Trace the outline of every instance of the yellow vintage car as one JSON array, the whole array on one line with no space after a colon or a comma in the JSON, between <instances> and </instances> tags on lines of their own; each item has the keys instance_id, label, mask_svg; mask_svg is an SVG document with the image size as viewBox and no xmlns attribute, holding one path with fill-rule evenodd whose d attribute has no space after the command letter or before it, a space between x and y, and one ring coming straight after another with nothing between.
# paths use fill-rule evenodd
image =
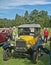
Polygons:
<instances>
[{"instance_id":1,"label":"yellow vintage car","mask_svg":"<svg viewBox=\"0 0 51 65\"><path fill-rule=\"evenodd\" d=\"M19 26L18 27L18 38L16 40L16 45L14 53L15 58L16 57L29 57L35 64L37 62L38 54L38 48L37 44L38 38L40 34L40 32L41 26L38 24L24 24Z\"/></svg>"}]
</instances>

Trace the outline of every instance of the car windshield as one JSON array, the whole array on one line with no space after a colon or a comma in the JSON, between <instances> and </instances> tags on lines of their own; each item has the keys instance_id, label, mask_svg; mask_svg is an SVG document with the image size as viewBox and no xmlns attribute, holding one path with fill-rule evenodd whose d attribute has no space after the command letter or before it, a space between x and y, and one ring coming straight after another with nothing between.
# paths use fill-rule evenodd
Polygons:
<instances>
[{"instance_id":1,"label":"car windshield","mask_svg":"<svg viewBox=\"0 0 51 65\"><path fill-rule=\"evenodd\" d=\"M27 35L34 36L39 34L40 33L40 29L38 28L19 28L18 30L18 34L21 35Z\"/></svg>"}]
</instances>

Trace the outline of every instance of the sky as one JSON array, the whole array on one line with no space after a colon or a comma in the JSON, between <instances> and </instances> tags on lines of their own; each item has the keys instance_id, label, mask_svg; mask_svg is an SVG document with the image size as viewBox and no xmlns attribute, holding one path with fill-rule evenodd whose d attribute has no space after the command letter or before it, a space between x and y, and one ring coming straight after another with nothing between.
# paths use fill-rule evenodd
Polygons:
<instances>
[{"instance_id":1,"label":"sky","mask_svg":"<svg viewBox=\"0 0 51 65\"><path fill-rule=\"evenodd\" d=\"M51 15L51 0L0 0L0 18L14 19L15 19L16 14L18 14L22 16L24 16L25 11L27 10L29 14L32 10L37 9L39 11L44 10L48 12L48 15Z\"/></svg>"}]
</instances>

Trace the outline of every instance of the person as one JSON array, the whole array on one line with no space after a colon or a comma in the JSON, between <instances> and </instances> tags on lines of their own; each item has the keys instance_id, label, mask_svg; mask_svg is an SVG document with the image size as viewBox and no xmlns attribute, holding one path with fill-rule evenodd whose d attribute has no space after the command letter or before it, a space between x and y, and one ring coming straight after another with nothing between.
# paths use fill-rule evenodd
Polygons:
<instances>
[{"instance_id":1,"label":"person","mask_svg":"<svg viewBox=\"0 0 51 65\"><path fill-rule=\"evenodd\" d=\"M12 33L12 28L10 28L6 30L6 37L10 37L11 40L13 40Z\"/></svg>"},{"instance_id":2,"label":"person","mask_svg":"<svg viewBox=\"0 0 51 65\"><path fill-rule=\"evenodd\" d=\"M49 54L49 50L46 48L41 36L39 36L39 38L38 43L37 41L38 47L39 49L42 50L47 54ZM42 52L40 50L40 54L42 54Z\"/></svg>"},{"instance_id":3,"label":"person","mask_svg":"<svg viewBox=\"0 0 51 65\"><path fill-rule=\"evenodd\" d=\"M47 42L49 34L49 32L47 28L45 28L43 33L44 35L44 39L47 44Z\"/></svg>"},{"instance_id":4,"label":"person","mask_svg":"<svg viewBox=\"0 0 51 65\"><path fill-rule=\"evenodd\" d=\"M10 32L10 36L11 40L13 40L12 33L12 28L10 26L9 30Z\"/></svg>"},{"instance_id":5,"label":"person","mask_svg":"<svg viewBox=\"0 0 51 65\"><path fill-rule=\"evenodd\" d=\"M38 55L40 52L40 56L42 54L41 50L42 50L47 54L49 54L49 50L46 48L42 39L41 35L40 34L37 42L36 45L32 47L32 49L37 50L38 50ZM40 50L39 51L39 49L40 49Z\"/></svg>"},{"instance_id":6,"label":"person","mask_svg":"<svg viewBox=\"0 0 51 65\"><path fill-rule=\"evenodd\" d=\"M16 27L14 25L12 33L14 41L15 39L16 41L16 39L18 36L18 31Z\"/></svg>"}]
</instances>

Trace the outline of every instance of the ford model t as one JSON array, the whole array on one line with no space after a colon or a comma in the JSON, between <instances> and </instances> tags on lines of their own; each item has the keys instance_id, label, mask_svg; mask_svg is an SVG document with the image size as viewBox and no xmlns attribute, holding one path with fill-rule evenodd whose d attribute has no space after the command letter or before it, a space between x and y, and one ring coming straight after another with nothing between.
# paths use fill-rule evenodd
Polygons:
<instances>
[{"instance_id":1,"label":"ford model t","mask_svg":"<svg viewBox=\"0 0 51 65\"><path fill-rule=\"evenodd\" d=\"M16 57L29 57L35 64L37 62L38 54L38 48L37 43L38 45L37 41L38 43L38 38L40 34L40 30L41 26L38 24L24 24L19 26L18 27L18 38L16 40L16 45L13 55Z\"/></svg>"}]
</instances>

